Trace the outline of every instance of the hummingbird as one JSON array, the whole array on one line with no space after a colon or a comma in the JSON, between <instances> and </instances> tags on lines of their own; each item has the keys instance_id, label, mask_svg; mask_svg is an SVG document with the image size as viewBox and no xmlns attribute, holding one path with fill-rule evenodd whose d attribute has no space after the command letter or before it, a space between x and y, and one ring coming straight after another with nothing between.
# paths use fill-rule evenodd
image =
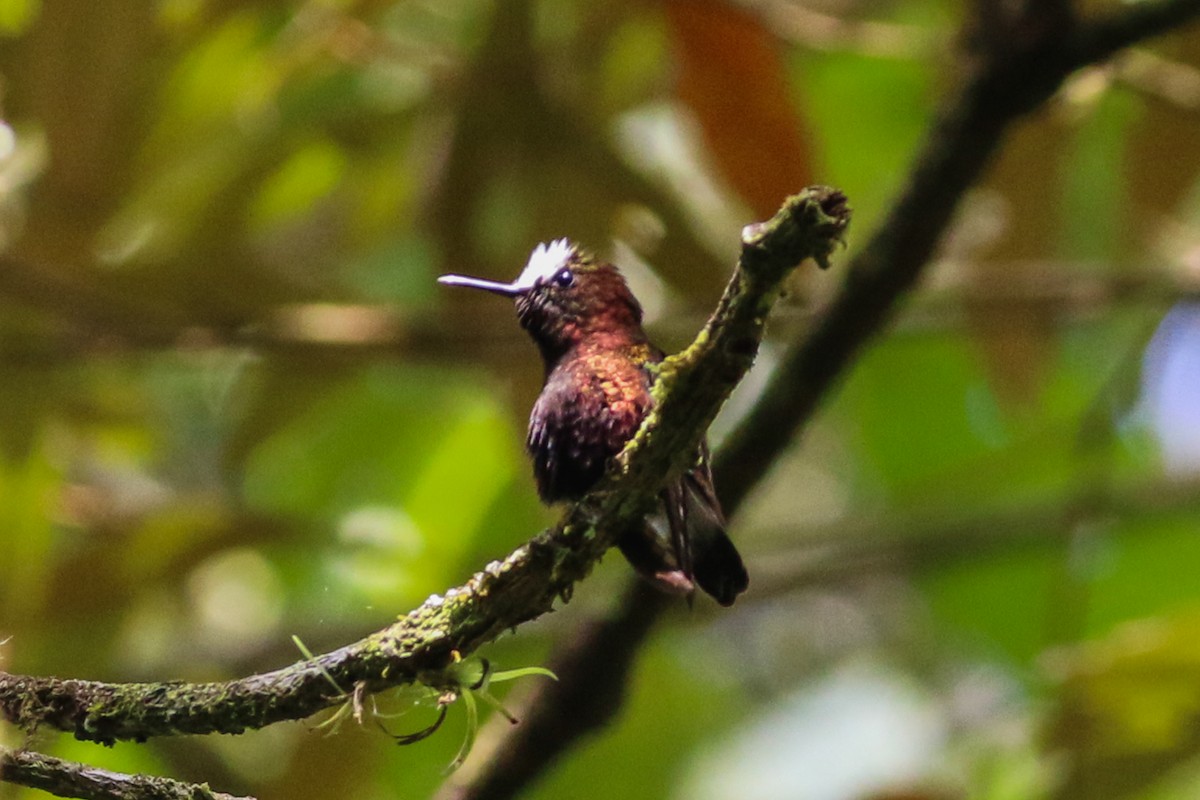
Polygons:
<instances>
[{"instance_id":1,"label":"hummingbird","mask_svg":"<svg viewBox=\"0 0 1200 800\"><path fill-rule=\"evenodd\" d=\"M653 366L664 359L664 352L650 342L642 326L642 309L617 268L563 239L537 245L516 281L505 283L452 274L439 276L438 283L483 290L513 299L519 323L536 343L545 366L544 385L531 411L526 441L540 498L547 504L580 499L602 478L611 459L622 450L652 408ZM723 605L731 605L750 580L740 556L726 532L726 523L713 486L707 443L701 443L691 468L660 492L661 510L617 537L617 545L636 571L663 590L692 596L697 586Z\"/></svg>"}]
</instances>

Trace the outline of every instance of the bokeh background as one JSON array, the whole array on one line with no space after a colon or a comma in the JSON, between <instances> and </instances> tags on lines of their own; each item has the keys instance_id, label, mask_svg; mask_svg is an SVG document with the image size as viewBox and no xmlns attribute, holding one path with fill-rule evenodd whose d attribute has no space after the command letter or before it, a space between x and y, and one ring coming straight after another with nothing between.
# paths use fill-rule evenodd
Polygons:
<instances>
[{"instance_id":1,"label":"bokeh background","mask_svg":"<svg viewBox=\"0 0 1200 800\"><path fill-rule=\"evenodd\" d=\"M959 76L954 51L962 4L945 0L764 0L737 6L709 0L308 0L0 0L0 666L8 671L111 680L228 679L298 659L294 636L315 653L351 641L467 576L555 519L537 501L522 446L525 417L540 384L541 364L503 301L440 289L433 279L445 270L511 279L537 241L567 235L620 262L645 305L652 334L668 350L687 344L723 288L743 224L769 216L785 195L814 180L843 188L856 210L848 252L867 237L901 181L938 100ZM1051 103L1013 130L986 181L971 192L925 281L885 337L872 345L732 524L753 575L752 589L732 610L679 605L648 645L620 719L552 770L528 797L862 800L866 798L1194 798L1200 790L1200 370L1200 232L1200 31L1192 29L1076 75ZM166 774L265 799L429 797L464 739L459 707L434 737L402 749L377 725L291 723L244 735L94 747L43 732L31 744L60 756L127 771ZM613 555L564 608L485 651L501 668L535 665L612 602L629 569ZM778 309L758 365L713 428L715 445L753 402L782 346L802 333L840 278L803 269ZM411 691L381 699L388 731L407 734L433 721L427 699ZM44 797L0 783L0 799ZM21 745L17 731L0 727L0 744Z\"/></svg>"}]
</instances>

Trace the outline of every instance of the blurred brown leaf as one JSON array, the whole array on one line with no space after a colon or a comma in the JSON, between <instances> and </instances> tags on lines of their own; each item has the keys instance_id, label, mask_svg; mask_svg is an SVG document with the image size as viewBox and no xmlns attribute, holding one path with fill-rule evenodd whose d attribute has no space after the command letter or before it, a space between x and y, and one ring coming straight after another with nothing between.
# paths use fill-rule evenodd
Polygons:
<instances>
[{"instance_id":1,"label":"blurred brown leaf","mask_svg":"<svg viewBox=\"0 0 1200 800\"><path fill-rule=\"evenodd\" d=\"M964 209L944 253L951 261L963 263L965 280L971 287L965 309L972 340L978 349L996 399L1007 412L1024 412L1035 405L1057 347L1053 309L1029 295L1039 286L1060 278L1045 261L1046 243L1055 241L1062 223L1061 199L1054 176L1061 174L1069 154L1071 126L1059 116L1041 115L1014 129L986 180L986 188ZM1013 286L1026 287L1018 294L1012 293Z\"/></svg>"},{"instance_id":2,"label":"blurred brown leaf","mask_svg":"<svg viewBox=\"0 0 1200 800\"><path fill-rule=\"evenodd\" d=\"M810 182L812 174L811 138L802 125L776 41L757 16L721 0L666 0L664 8L677 59L676 96L694 113L715 166L760 219L772 215L782 199Z\"/></svg>"},{"instance_id":3,"label":"blurred brown leaf","mask_svg":"<svg viewBox=\"0 0 1200 800\"><path fill-rule=\"evenodd\" d=\"M1200 38L1181 37L1164 48L1166 56L1138 50L1127 53L1119 68L1119 76L1147 101L1131 126L1128 143L1120 165L1128 194L1126 207L1131 223L1121 228L1119 246L1132 263L1144 262L1147 242L1163 244L1163 222L1173 219L1178 222L1179 209L1195 186L1200 170L1200 138L1197 134L1200 103L1197 87L1200 83Z\"/></svg>"}]
</instances>

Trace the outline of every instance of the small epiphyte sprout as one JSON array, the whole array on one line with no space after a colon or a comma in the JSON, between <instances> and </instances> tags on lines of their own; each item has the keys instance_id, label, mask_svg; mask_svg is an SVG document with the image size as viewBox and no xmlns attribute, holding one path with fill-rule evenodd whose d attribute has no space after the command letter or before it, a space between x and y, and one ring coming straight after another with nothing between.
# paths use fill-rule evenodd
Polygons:
<instances>
[{"instance_id":1,"label":"small epiphyte sprout","mask_svg":"<svg viewBox=\"0 0 1200 800\"><path fill-rule=\"evenodd\" d=\"M432 724L414 733L399 735L388 732L399 745L409 745L426 739L438 730L446 719L449 706L461 698L466 714L467 727L463 742L457 754L444 772L449 773L458 769L466 760L474 744L479 728L479 700L484 701L513 724L519 722L489 690L490 685L529 676L539 675L558 680L552 671L542 667L529 667L495 672L489 660L482 658L471 658L458 662L436 674L422 676L424 695L416 703L425 704L431 701L438 709L438 716Z\"/></svg>"}]
</instances>

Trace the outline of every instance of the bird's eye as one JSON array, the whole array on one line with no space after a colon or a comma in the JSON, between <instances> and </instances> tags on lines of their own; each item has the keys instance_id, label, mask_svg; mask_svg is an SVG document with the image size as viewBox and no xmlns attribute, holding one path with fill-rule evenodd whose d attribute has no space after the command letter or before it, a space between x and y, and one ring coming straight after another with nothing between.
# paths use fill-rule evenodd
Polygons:
<instances>
[{"instance_id":1,"label":"bird's eye","mask_svg":"<svg viewBox=\"0 0 1200 800\"><path fill-rule=\"evenodd\" d=\"M555 274L553 281L560 287L565 288L571 286L574 282L575 277L572 271L568 268L563 268Z\"/></svg>"}]
</instances>

